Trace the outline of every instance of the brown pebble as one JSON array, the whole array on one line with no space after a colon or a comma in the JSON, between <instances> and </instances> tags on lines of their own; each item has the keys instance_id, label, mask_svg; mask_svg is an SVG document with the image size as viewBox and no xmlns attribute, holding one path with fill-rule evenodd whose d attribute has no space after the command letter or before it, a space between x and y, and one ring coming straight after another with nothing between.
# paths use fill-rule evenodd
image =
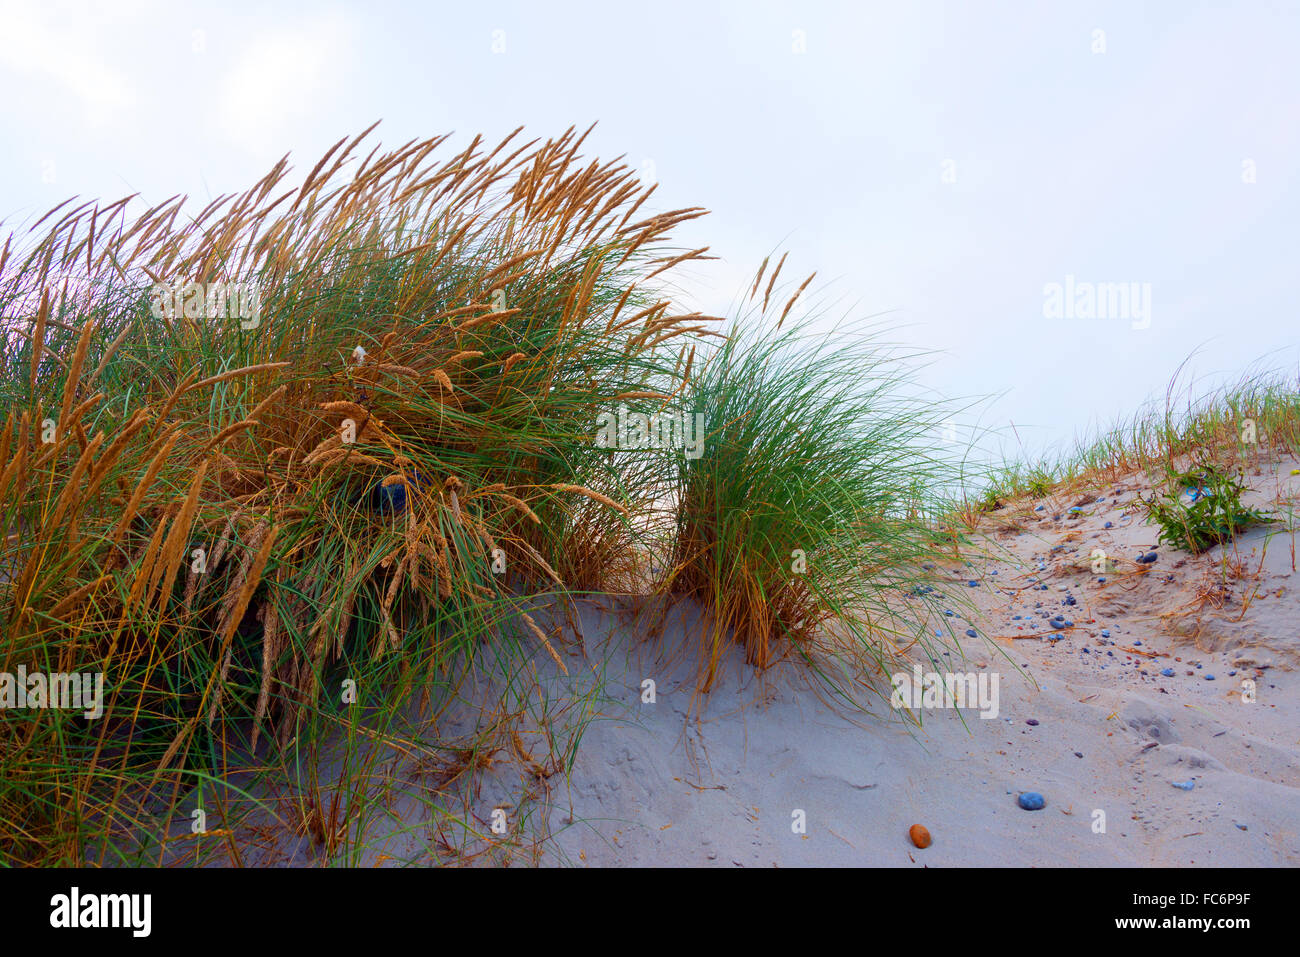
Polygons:
<instances>
[{"instance_id":1,"label":"brown pebble","mask_svg":"<svg viewBox=\"0 0 1300 957\"><path fill-rule=\"evenodd\" d=\"M931 845L931 836L928 830L922 825L916 824L909 829L909 835L914 845L918 848L923 849Z\"/></svg>"}]
</instances>

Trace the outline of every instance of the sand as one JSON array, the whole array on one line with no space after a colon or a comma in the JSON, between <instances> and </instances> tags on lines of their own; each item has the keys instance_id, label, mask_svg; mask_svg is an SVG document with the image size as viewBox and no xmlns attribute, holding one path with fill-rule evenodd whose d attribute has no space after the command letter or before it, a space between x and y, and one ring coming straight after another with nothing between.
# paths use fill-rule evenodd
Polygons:
<instances>
[{"instance_id":1,"label":"sand","mask_svg":"<svg viewBox=\"0 0 1300 957\"><path fill-rule=\"evenodd\" d=\"M1300 599L1289 510L1300 494L1297 463L1288 459L1247 475L1251 503L1280 512L1285 521L1245 532L1226 556L1217 548L1199 557L1159 546L1150 565L1132 561L1156 546L1156 532L1132 505L1150 487L1134 477L1072 497L1022 503L990 513L982 529L981 551L933 570L974 607L940 619L959 637L961 652L924 668L1000 675L997 718L949 710L925 711L918 729L878 702L873 715L833 706L792 666L757 675L733 650L713 691L699 696L693 686L699 617L690 606L672 606L656 631L646 603L616 598L579 604L584 642L567 647L567 677L538 649L529 706L462 794L465 827L429 813L432 788L456 791L443 744L484 727L474 701L499 687L485 678L433 726L412 710L412 726L430 749L381 748L373 801L353 818L352 853L333 855L308 836L247 821L236 828L248 864L518 863L565 866L1292 866L1300 864ZM167 859L181 860L194 845L185 816L174 820ZM934 843L920 850L907 837L914 823L928 828ZM1045 796L1042 810L1022 810L1017 797L1030 790ZM1102 576L1092 570L1097 547L1119 564ZM1055 632L1041 614L1064 614L1074 626ZM643 701L644 680L655 681L655 703Z\"/></svg>"}]
</instances>

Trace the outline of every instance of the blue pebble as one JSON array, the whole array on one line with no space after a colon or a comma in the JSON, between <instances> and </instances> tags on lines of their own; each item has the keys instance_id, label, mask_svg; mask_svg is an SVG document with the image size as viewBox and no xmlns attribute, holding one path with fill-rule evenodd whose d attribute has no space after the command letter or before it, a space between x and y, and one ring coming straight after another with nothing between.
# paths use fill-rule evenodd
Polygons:
<instances>
[{"instance_id":1,"label":"blue pebble","mask_svg":"<svg viewBox=\"0 0 1300 957\"><path fill-rule=\"evenodd\" d=\"M1133 642L1134 646L1141 646L1142 642L1140 640L1136 640Z\"/></svg>"},{"instance_id":2,"label":"blue pebble","mask_svg":"<svg viewBox=\"0 0 1300 957\"><path fill-rule=\"evenodd\" d=\"M1064 620L1052 619L1050 623L1053 629L1057 629L1058 630L1066 628L1066 623Z\"/></svg>"},{"instance_id":3,"label":"blue pebble","mask_svg":"<svg viewBox=\"0 0 1300 957\"><path fill-rule=\"evenodd\" d=\"M1012 619L1013 621L1017 621L1022 620L1022 616L1020 615L1014 615Z\"/></svg>"},{"instance_id":4,"label":"blue pebble","mask_svg":"<svg viewBox=\"0 0 1300 957\"><path fill-rule=\"evenodd\" d=\"M1105 583L1107 579L1103 576L1098 578L1097 581L1100 585L1100 583Z\"/></svg>"},{"instance_id":5,"label":"blue pebble","mask_svg":"<svg viewBox=\"0 0 1300 957\"><path fill-rule=\"evenodd\" d=\"M953 617L954 616L954 612L950 609L946 609L944 613L945 615L949 617Z\"/></svg>"},{"instance_id":6,"label":"blue pebble","mask_svg":"<svg viewBox=\"0 0 1300 957\"><path fill-rule=\"evenodd\" d=\"M977 632L973 629L967 629L965 633L968 637L972 637L973 638L977 637Z\"/></svg>"},{"instance_id":7,"label":"blue pebble","mask_svg":"<svg viewBox=\"0 0 1300 957\"><path fill-rule=\"evenodd\" d=\"M1111 529L1113 526L1113 522L1108 521L1104 523L1104 529Z\"/></svg>"},{"instance_id":8,"label":"blue pebble","mask_svg":"<svg viewBox=\"0 0 1300 957\"><path fill-rule=\"evenodd\" d=\"M1234 676L1237 674L1236 670L1230 670L1228 673L1229 677Z\"/></svg>"},{"instance_id":9,"label":"blue pebble","mask_svg":"<svg viewBox=\"0 0 1300 957\"><path fill-rule=\"evenodd\" d=\"M1160 672L1162 676L1169 677L1173 677L1175 673L1174 669L1166 667Z\"/></svg>"},{"instance_id":10,"label":"blue pebble","mask_svg":"<svg viewBox=\"0 0 1300 957\"><path fill-rule=\"evenodd\" d=\"M1018 796L1018 803L1021 808L1028 811L1041 810L1045 805L1045 798L1039 792L1024 792Z\"/></svg>"},{"instance_id":11,"label":"blue pebble","mask_svg":"<svg viewBox=\"0 0 1300 957\"><path fill-rule=\"evenodd\" d=\"M1185 791L1191 791L1194 787L1194 780L1190 780L1183 782L1170 782L1175 787Z\"/></svg>"},{"instance_id":12,"label":"blue pebble","mask_svg":"<svg viewBox=\"0 0 1300 957\"><path fill-rule=\"evenodd\" d=\"M1110 633L1109 629L1102 629L1100 633L1103 638L1110 638Z\"/></svg>"},{"instance_id":13,"label":"blue pebble","mask_svg":"<svg viewBox=\"0 0 1300 957\"><path fill-rule=\"evenodd\" d=\"M979 586L979 582L975 580L969 580L968 583L968 587L974 588Z\"/></svg>"},{"instance_id":14,"label":"blue pebble","mask_svg":"<svg viewBox=\"0 0 1300 957\"><path fill-rule=\"evenodd\" d=\"M1040 505L1035 508L1035 511L1042 511L1044 510L1045 506L1041 505Z\"/></svg>"},{"instance_id":15,"label":"blue pebble","mask_svg":"<svg viewBox=\"0 0 1300 957\"><path fill-rule=\"evenodd\" d=\"M1211 674L1206 674L1204 677L1205 680L1210 681L1216 680L1215 675Z\"/></svg>"}]
</instances>

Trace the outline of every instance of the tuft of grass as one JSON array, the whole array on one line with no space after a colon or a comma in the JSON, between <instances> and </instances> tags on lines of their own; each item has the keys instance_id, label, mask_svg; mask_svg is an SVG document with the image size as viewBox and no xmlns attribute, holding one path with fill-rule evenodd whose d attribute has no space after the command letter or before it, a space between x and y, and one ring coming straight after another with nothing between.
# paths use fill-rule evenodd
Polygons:
<instances>
[{"instance_id":1,"label":"tuft of grass","mask_svg":"<svg viewBox=\"0 0 1300 957\"><path fill-rule=\"evenodd\" d=\"M872 336L854 336L840 331L817 338L801 322L783 332L763 327L767 303L740 320L687 384L681 400L684 409L703 414L707 435L700 458L680 460L675 545L665 589L694 598L708 611L711 624L701 646L701 689L711 686L726 642L738 642L750 663L764 669L789 656L803 661L844 694L862 669L879 675L916 643L928 650L940 645L899 595L928 597L926 564L951 548L949 540L935 532L934 520L943 510L925 490L945 487L953 478L953 466L934 450L945 412L910 396L905 362Z\"/></svg>"},{"instance_id":2,"label":"tuft of grass","mask_svg":"<svg viewBox=\"0 0 1300 957\"><path fill-rule=\"evenodd\" d=\"M658 290L667 270L704 256L670 246L671 229L704 211L643 212L649 192L625 164L581 161L582 133L520 143L517 130L493 149L478 140L447 156L444 136L361 159L359 137L338 142L295 188L284 161L253 187L192 214L181 197L131 216L128 202L59 206L25 233L9 235L0 254L0 527L0 669L103 674L107 691L104 719L87 725L66 712L5 710L0 716L0 858L9 863L83 864L92 853L111 861L127 835L158 828L157 795L170 810L240 763L289 769L325 737L362 721L339 689L351 681L378 727L392 730L412 693L437 710L480 661L515 668L539 653L566 667L564 628L538 625L527 603L627 585L637 569L636 523L661 482L657 472L624 468L592 449L591 420L623 395L675 388L685 347L709 329L710 317L678 314ZM257 291L261 314L244 318L205 293L226 283ZM348 818L313 787L310 831L323 836ZM163 309L158 283L191 289L180 310Z\"/></svg>"}]
</instances>

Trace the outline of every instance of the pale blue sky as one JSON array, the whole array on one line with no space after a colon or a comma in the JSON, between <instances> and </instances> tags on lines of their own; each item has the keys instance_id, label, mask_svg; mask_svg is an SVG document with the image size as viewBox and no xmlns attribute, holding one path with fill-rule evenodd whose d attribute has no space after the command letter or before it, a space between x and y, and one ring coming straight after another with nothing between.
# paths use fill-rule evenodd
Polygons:
<instances>
[{"instance_id":1,"label":"pale blue sky","mask_svg":"<svg viewBox=\"0 0 1300 957\"><path fill-rule=\"evenodd\" d=\"M984 414L985 425L1014 424L1034 448L1126 413L1163 388L1180 362L1198 346L1197 373L1236 375L1256 360L1294 372L1300 363L1295 278L1300 257L1300 67L1300 2L711 3L652 3L60 4L0 2L0 121L0 215L8 228L74 194L115 199L135 190L154 202L182 191L196 199L247 187L290 150L302 175L333 142L382 118L379 134L389 146L450 130L496 138L521 124L538 137L599 121L587 152L654 168L662 207L702 205L714 212L678 234L683 245L709 245L722 260L693 269L685 292L705 309L723 310L769 251L788 248L791 278L819 270L811 302L826 306L826 321L888 311L901 325L894 338L944 353L922 373L926 384L950 395L997 395ZM1152 303L1149 328L1121 319L1045 319L1044 285L1077 281L1150 283ZM1242 181L1249 160L1256 182Z\"/></svg>"}]
</instances>

